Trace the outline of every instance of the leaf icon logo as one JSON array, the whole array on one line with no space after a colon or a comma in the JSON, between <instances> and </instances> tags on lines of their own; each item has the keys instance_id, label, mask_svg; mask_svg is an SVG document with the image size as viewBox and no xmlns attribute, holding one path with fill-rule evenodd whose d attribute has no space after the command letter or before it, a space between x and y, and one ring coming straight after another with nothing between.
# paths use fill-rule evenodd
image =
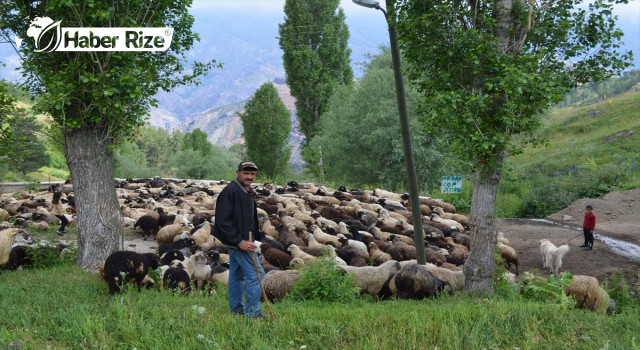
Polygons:
<instances>
[{"instance_id":1,"label":"leaf icon logo","mask_svg":"<svg viewBox=\"0 0 640 350\"><path fill-rule=\"evenodd\" d=\"M62 29L60 25L61 21L55 22L48 17L37 17L31 21L29 29L27 31L27 36L34 38L36 48L35 52L51 52L56 50L60 43L62 38Z\"/></svg>"}]
</instances>

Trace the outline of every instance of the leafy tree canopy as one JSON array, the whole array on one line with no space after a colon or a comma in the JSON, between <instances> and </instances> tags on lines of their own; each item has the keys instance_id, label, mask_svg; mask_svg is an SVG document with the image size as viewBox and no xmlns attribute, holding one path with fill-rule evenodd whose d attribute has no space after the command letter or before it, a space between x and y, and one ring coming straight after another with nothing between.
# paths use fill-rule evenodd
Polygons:
<instances>
[{"instance_id":1,"label":"leafy tree canopy","mask_svg":"<svg viewBox=\"0 0 640 350\"><path fill-rule=\"evenodd\" d=\"M279 43L283 53L283 62L286 73L286 79L292 95L296 98L296 106L301 130L309 140L317 130L321 116L325 111L327 102L337 86L351 83L353 75L350 65L350 50L348 46L349 33L343 10L339 6L339 0L286 0L284 8L285 16L284 23L280 24L279 29L280 38Z\"/></svg>"},{"instance_id":2,"label":"leafy tree canopy","mask_svg":"<svg viewBox=\"0 0 640 350\"><path fill-rule=\"evenodd\" d=\"M320 164L326 180L355 186L374 185L406 191L407 178L401 137L390 49L384 48L381 54L372 57L366 68L365 74L356 84L339 88L331 99L322 121L320 133L312 139L310 146L316 157L314 164ZM417 95L416 90L408 90L408 99L409 112L418 183L432 187L439 181L442 168L442 153L436 148L438 143L433 136L422 131L416 115Z\"/></svg>"},{"instance_id":3,"label":"leafy tree canopy","mask_svg":"<svg viewBox=\"0 0 640 350\"><path fill-rule=\"evenodd\" d=\"M244 130L243 134L247 150L247 158L256 162L259 166L261 175L273 178L288 173L288 163L291 152L288 142L288 137L291 130L291 115L289 111L281 100L273 83L269 82L262 85L256 92L253 97L245 106L245 111L241 116Z\"/></svg>"},{"instance_id":4,"label":"leafy tree canopy","mask_svg":"<svg viewBox=\"0 0 640 350\"><path fill-rule=\"evenodd\" d=\"M579 84L603 79L629 66L631 52L620 52L621 31L615 27L615 18L612 14L613 5L619 0L596 0L584 5L583 0L530 2L526 1L472 1L442 1L427 0L423 1L398 1L396 23L409 77L423 96L424 124L428 130L438 129L460 156L477 164L491 163L496 154L504 152L518 152L524 144L541 141L529 134L540 125L539 114L564 98L564 94ZM513 144L510 135L523 134L522 143Z\"/></svg>"}]
</instances>

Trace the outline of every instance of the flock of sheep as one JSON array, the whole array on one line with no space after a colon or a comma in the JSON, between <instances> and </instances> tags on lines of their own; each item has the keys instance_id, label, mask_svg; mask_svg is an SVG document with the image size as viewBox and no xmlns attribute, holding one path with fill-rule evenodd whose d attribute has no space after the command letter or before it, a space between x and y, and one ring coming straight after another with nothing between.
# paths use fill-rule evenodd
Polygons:
<instances>
[{"instance_id":1,"label":"flock of sheep","mask_svg":"<svg viewBox=\"0 0 640 350\"><path fill-rule=\"evenodd\" d=\"M419 299L433 296L443 291L454 292L464 288L463 266L469 254L468 217L457 213L454 206L449 203L428 197L420 198L420 208L423 218L426 265L418 265L408 196L376 188L372 191L334 190L308 183L289 182L286 186L263 184L254 186L261 228L266 238L259 245L261 263L266 273L264 287L269 300L281 300L292 288L300 273L297 267L324 256L331 257L342 272L352 275L362 294L369 294L375 299L392 297ZM188 293L194 288L201 291L216 283L227 284L226 249L211 233L215 216L216 195L227 185L222 181L198 182L154 178L150 179L130 179L115 182L124 226L140 232L145 240L153 238L158 242L157 253L142 254L131 251L116 252L106 260L101 272L112 294L119 292L123 282L134 281L138 287L159 283L161 287ZM0 220L14 222L8 226L47 230L49 224L57 224L58 219L47 211L52 193L42 192L35 195L5 197L0 206ZM503 234L499 232L497 249L510 269L514 269L515 274L508 272L506 278L515 283L519 263L517 254ZM0 267L8 269L12 246L25 245L2 242L5 231L0 231ZM576 296L580 299L605 299L595 278L595 284ZM55 189L65 193L69 208L73 209L73 185L65 184ZM151 270L160 272L155 279L147 275ZM549 267L557 274L558 264ZM596 309L600 306L586 304L587 308ZM11 268L19 264L12 260Z\"/></svg>"}]
</instances>

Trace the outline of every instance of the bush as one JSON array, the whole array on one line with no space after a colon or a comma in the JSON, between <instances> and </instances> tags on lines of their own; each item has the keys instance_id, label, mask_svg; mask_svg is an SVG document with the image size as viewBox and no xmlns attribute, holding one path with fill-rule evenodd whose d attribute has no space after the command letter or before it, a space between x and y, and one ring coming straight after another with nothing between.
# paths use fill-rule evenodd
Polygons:
<instances>
[{"instance_id":1,"label":"bush","mask_svg":"<svg viewBox=\"0 0 640 350\"><path fill-rule=\"evenodd\" d=\"M32 268L51 268L51 267L65 264L74 263L77 257L77 247L75 246L67 247L51 244L41 246L31 247L27 251L27 255L33 262Z\"/></svg>"},{"instance_id":2,"label":"bush","mask_svg":"<svg viewBox=\"0 0 640 350\"><path fill-rule=\"evenodd\" d=\"M571 297L565 295L564 290L572 280L573 276L569 273L563 272L558 277L554 276L550 276L546 280L541 277L533 277L524 281L522 289L522 296L527 299L537 301L558 304L568 308L575 308L575 300Z\"/></svg>"},{"instance_id":3,"label":"bush","mask_svg":"<svg viewBox=\"0 0 640 350\"><path fill-rule=\"evenodd\" d=\"M604 282L604 288L608 291L609 295L616 303L616 312L619 313L629 310L636 310L640 309L640 301L639 297L630 287L622 274L615 272Z\"/></svg>"},{"instance_id":4,"label":"bush","mask_svg":"<svg viewBox=\"0 0 640 350\"><path fill-rule=\"evenodd\" d=\"M304 266L301 270L301 274L290 295L291 300L304 301L313 300L327 302L351 302L355 300L359 294L359 291L350 275L342 275L338 270L332 257L322 257Z\"/></svg>"}]
</instances>

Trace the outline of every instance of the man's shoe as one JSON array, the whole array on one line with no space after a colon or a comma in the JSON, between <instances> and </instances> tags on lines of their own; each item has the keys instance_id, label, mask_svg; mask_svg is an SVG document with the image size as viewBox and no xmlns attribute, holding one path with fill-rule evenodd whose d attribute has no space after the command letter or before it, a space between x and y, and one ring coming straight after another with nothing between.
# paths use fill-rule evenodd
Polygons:
<instances>
[{"instance_id":1,"label":"man's shoe","mask_svg":"<svg viewBox=\"0 0 640 350\"><path fill-rule=\"evenodd\" d=\"M592 247L587 247L582 250L586 251L592 251Z\"/></svg>"},{"instance_id":2,"label":"man's shoe","mask_svg":"<svg viewBox=\"0 0 640 350\"><path fill-rule=\"evenodd\" d=\"M61 236L64 236L66 232L64 231L56 231L57 234Z\"/></svg>"},{"instance_id":3,"label":"man's shoe","mask_svg":"<svg viewBox=\"0 0 640 350\"><path fill-rule=\"evenodd\" d=\"M584 244L579 246L579 247L584 248L589 246L585 244Z\"/></svg>"},{"instance_id":4,"label":"man's shoe","mask_svg":"<svg viewBox=\"0 0 640 350\"><path fill-rule=\"evenodd\" d=\"M249 318L256 319L265 319L266 317L261 313L258 314L254 316L249 316Z\"/></svg>"}]
</instances>

